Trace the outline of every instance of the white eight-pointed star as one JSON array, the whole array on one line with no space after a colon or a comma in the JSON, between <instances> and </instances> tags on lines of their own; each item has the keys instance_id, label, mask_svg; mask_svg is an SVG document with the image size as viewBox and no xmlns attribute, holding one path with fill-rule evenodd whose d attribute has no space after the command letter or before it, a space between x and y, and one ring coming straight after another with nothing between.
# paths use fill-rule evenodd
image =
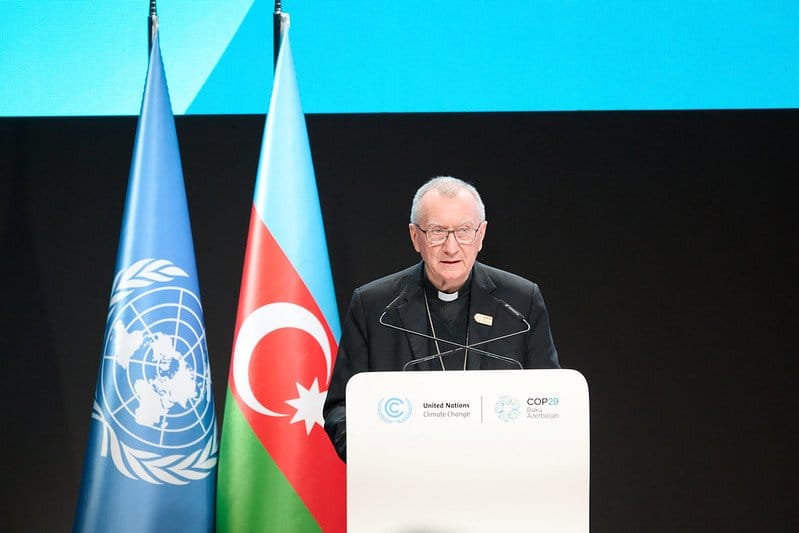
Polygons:
<instances>
[{"instance_id":1,"label":"white eight-pointed star","mask_svg":"<svg viewBox=\"0 0 799 533\"><path fill-rule=\"evenodd\" d=\"M310 388L306 389L300 383L296 383L298 394L298 398L289 400L285 402L297 410L290 423L294 423L302 421L305 423L306 434L310 434L314 424L318 424L324 428L323 411L323 405L328 391L320 392L317 378L315 378Z\"/></svg>"}]
</instances>

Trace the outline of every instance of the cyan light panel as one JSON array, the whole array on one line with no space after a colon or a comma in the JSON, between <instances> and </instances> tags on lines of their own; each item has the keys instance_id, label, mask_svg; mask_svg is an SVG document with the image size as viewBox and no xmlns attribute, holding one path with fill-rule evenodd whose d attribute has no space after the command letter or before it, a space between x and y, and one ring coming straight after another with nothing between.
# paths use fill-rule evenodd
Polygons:
<instances>
[{"instance_id":1,"label":"cyan light panel","mask_svg":"<svg viewBox=\"0 0 799 533\"><path fill-rule=\"evenodd\" d=\"M348 113L747 108L799 108L799 2L766 0L691 1L577 0L424 0L283 0L283 9L291 14L291 36L304 110L309 113ZM5 21L0 43L0 116L83 115L136 115L139 110L147 58L147 0L110 0L87 2L0 0L0 20ZM163 57L175 114L266 113L272 77L272 0L162 0L158 3Z\"/></svg>"}]
</instances>

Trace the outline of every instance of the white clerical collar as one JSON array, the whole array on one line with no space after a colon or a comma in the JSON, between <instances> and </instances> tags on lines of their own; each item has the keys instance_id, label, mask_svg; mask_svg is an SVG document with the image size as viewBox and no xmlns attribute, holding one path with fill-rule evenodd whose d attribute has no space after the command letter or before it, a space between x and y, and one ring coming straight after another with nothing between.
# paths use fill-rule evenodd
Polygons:
<instances>
[{"instance_id":1,"label":"white clerical collar","mask_svg":"<svg viewBox=\"0 0 799 533\"><path fill-rule=\"evenodd\" d=\"M452 293L446 293L441 291L437 291L438 298L443 301L446 302L451 302L457 300L459 293L460 292L456 291Z\"/></svg>"}]
</instances>

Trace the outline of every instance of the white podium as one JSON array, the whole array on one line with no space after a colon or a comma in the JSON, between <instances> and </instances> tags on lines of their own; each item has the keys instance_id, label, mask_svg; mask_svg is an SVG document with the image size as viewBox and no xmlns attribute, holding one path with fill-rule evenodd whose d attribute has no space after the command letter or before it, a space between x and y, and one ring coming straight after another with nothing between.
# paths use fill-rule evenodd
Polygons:
<instances>
[{"instance_id":1,"label":"white podium","mask_svg":"<svg viewBox=\"0 0 799 533\"><path fill-rule=\"evenodd\" d=\"M476 371L360 373L352 378L347 387L347 527L349 533L434 533L589 532L589 404L587 383L581 374L572 370L510 370L506 371Z\"/></svg>"}]
</instances>

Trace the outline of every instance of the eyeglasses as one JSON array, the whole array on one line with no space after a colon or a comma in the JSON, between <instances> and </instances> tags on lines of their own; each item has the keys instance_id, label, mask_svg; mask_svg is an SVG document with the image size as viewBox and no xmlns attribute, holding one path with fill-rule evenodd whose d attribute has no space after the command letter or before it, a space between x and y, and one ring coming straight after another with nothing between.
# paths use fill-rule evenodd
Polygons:
<instances>
[{"instance_id":1,"label":"eyeglasses","mask_svg":"<svg viewBox=\"0 0 799 533\"><path fill-rule=\"evenodd\" d=\"M449 230L442 227L433 226L426 229L421 228L418 224L414 224L425 236L429 245L440 245L446 242L450 234L454 235L456 241L460 244L466 245L471 244L475 241L480 226L476 229L468 226L464 227L460 227L453 230Z\"/></svg>"}]
</instances>

